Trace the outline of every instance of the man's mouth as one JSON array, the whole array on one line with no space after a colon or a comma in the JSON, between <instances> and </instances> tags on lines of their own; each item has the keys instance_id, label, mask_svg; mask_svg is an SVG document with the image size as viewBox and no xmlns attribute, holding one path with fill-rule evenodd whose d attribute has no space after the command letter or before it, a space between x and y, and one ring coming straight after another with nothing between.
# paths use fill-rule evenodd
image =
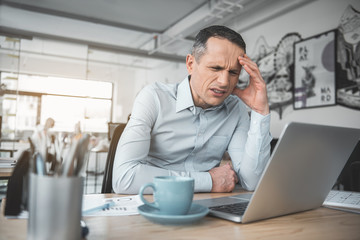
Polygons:
<instances>
[{"instance_id":1,"label":"man's mouth","mask_svg":"<svg viewBox=\"0 0 360 240\"><path fill-rule=\"evenodd\" d=\"M217 95L222 95L226 93L226 91L215 89L211 89L211 91L212 91Z\"/></svg>"}]
</instances>

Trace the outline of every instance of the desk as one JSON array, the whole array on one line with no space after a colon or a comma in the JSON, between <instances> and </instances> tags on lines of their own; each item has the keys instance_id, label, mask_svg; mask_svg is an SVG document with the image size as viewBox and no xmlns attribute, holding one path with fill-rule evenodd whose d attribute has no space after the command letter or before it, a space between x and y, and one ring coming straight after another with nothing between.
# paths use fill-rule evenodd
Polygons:
<instances>
[{"instance_id":1,"label":"desk","mask_svg":"<svg viewBox=\"0 0 360 240\"><path fill-rule=\"evenodd\" d=\"M131 216L109 217L85 217L85 220L90 229L90 233L87 239L91 240L112 239L152 239L157 240L168 239L212 239L216 240L221 239L227 240L236 239L299 239L360 239L360 215L324 208L322 207L317 209L300 213L275 218L247 224L240 224L208 216L195 224L187 226L165 226L156 224L149 221L140 215ZM3 215L3 205L0 219L0 238L15 240L26 239L27 220L17 219L6 219ZM228 194L216 193L205 193L195 194L194 199L199 199L238 194L242 190L237 190L233 193ZM113 194L95 194L91 195L85 195L86 198L100 198L120 196ZM151 199L151 195L146 197Z\"/></svg>"}]
</instances>

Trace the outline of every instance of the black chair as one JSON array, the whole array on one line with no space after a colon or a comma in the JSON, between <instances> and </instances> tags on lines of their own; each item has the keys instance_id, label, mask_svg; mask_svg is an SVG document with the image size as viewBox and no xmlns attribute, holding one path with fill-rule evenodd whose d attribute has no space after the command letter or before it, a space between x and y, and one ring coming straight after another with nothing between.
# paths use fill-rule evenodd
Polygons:
<instances>
[{"instance_id":1,"label":"black chair","mask_svg":"<svg viewBox=\"0 0 360 240\"><path fill-rule=\"evenodd\" d=\"M347 162L338 178L337 182L334 187L334 189L341 189L341 188L346 191L353 191L360 192L360 140L355 147Z\"/></svg>"},{"instance_id":2,"label":"black chair","mask_svg":"<svg viewBox=\"0 0 360 240\"><path fill-rule=\"evenodd\" d=\"M274 150L276 146L279 139L277 138L273 138L271 142L270 143L270 148L271 146L270 154L271 152L271 155Z\"/></svg>"},{"instance_id":3,"label":"black chair","mask_svg":"<svg viewBox=\"0 0 360 240\"><path fill-rule=\"evenodd\" d=\"M102 186L101 193L112 193L112 177L113 163L118 143L121 135L125 128L126 124L122 123L115 127L112 136L111 134L111 139L105 167L103 181Z\"/></svg>"},{"instance_id":4,"label":"black chair","mask_svg":"<svg viewBox=\"0 0 360 240\"><path fill-rule=\"evenodd\" d=\"M30 168L30 162L32 157L33 151L27 149L22 152L17 161L16 165L8 182L7 189L6 198L5 213L4 211L5 216L17 216L23 209L27 209L28 195L28 180Z\"/></svg>"}]
</instances>

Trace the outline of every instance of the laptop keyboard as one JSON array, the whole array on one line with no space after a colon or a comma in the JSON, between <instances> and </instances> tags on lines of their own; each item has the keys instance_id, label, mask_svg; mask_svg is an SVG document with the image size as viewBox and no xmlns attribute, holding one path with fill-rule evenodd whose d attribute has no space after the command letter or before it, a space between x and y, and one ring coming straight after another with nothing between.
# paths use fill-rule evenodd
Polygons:
<instances>
[{"instance_id":1,"label":"laptop keyboard","mask_svg":"<svg viewBox=\"0 0 360 240\"><path fill-rule=\"evenodd\" d=\"M226 205L211 207L208 208L211 210L222 212L229 213L237 215L243 215L247 207L249 202L241 202L239 203L238 203Z\"/></svg>"},{"instance_id":2,"label":"laptop keyboard","mask_svg":"<svg viewBox=\"0 0 360 240\"><path fill-rule=\"evenodd\" d=\"M326 199L324 203L324 205L341 207L345 207L349 208L358 209L360 210L360 192L343 191L335 190L331 190Z\"/></svg>"}]
</instances>

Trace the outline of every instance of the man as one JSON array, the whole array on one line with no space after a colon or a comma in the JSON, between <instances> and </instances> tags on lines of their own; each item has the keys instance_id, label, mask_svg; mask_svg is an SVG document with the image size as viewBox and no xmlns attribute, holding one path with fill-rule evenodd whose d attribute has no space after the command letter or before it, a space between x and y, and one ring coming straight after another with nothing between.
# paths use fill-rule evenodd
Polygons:
<instances>
[{"instance_id":1,"label":"man","mask_svg":"<svg viewBox=\"0 0 360 240\"><path fill-rule=\"evenodd\" d=\"M166 175L189 176L195 178L195 192L231 192L239 180L243 187L249 190L254 189L270 155L270 116L265 83L256 64L245 54L246 46L241 36L229 28L222 26L211 26L200 31L196 37L192 53L187 55L186 64L189 75L181 83L171 84L155 83L144 88L139 94L135 100L131 117L117 147L113 170L113 188L116 193L137 194L141 186L148 182L152 182L154 176ZM242 68L250 75L249 85L244 89L235 88ZM230 164L219 166L224 152L228 151L232 161L232 167ZM251 120L245 105L251 108Z\"/></svg>"}]
</instances>

